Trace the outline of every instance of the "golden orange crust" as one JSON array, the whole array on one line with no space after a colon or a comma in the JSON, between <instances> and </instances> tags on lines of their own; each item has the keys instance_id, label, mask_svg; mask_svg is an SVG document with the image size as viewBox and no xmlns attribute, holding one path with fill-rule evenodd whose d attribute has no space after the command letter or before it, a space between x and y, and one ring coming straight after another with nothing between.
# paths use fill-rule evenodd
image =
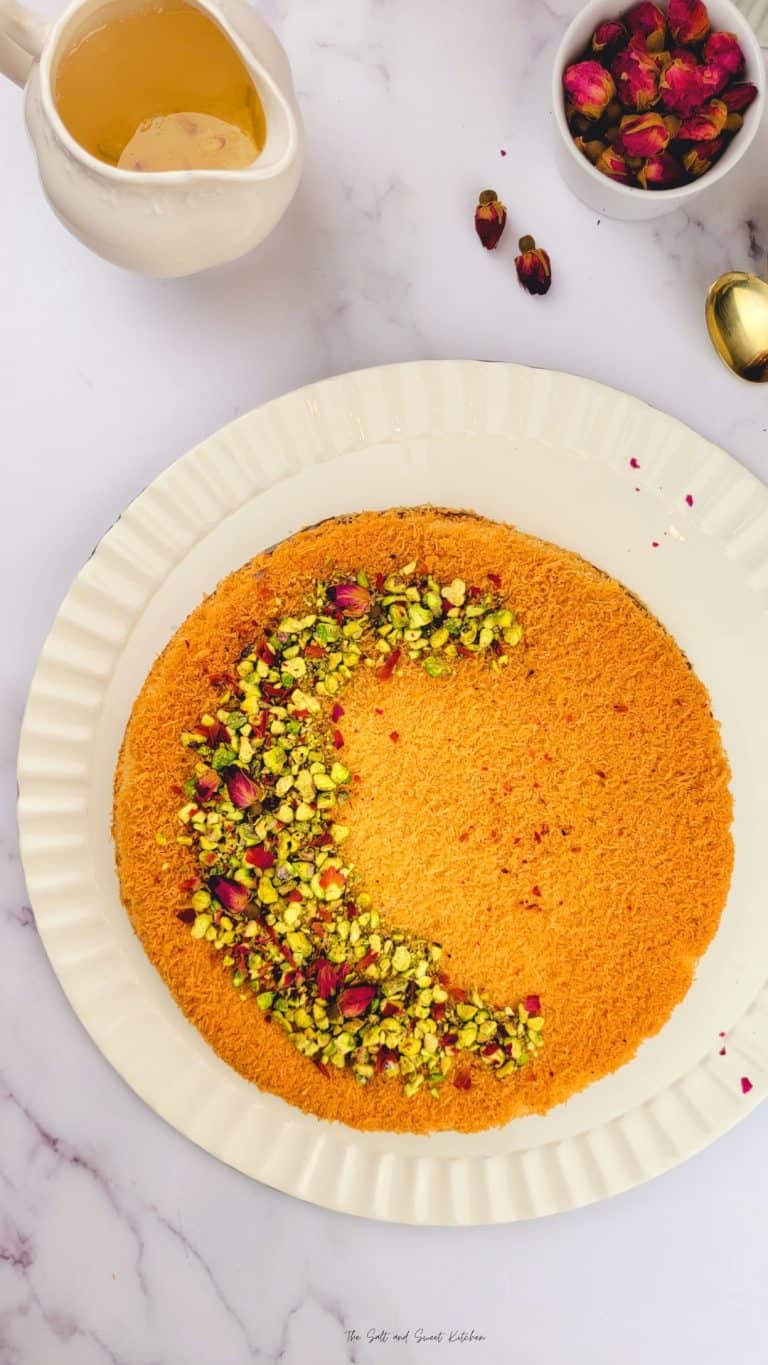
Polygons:
<instances>
[{"instance_id":1,"label":"golden orange crust","mask_svg":"<svg viewBox=\"0 0 768 1365\"><path fill-rule=\"evenodd\" d=\"M220 1056L256 1084L315 1114L360 1128L414 1131L487 1129L526 1112L543 1112L632 1057L642 1039L658 1031L689 988L696 962L717 928L729 885L733 859L729 770L705 689L670 636L623 587L571 553L482 518L425 508L338 519L303 532L229 576L189 617L152 668L130 717L115 779L114 834L123 899L146 950L180 1005ZM423 562L445 582L456 576L486 586L491 571L525 627L525 640L499 674L475 660L462 660L449 678L431 679L414 665L385 682L362 668L344 692L345 761L360 778L345 818L352 831L344 850L388 922L443 943L445 968L455 986L476 986L495 1004L513 1003L529 992L542 996L546 1045L534 1063L502 1082L475 1064L469 1091L446 1084L438 1100L424 1093L406 1099L397 1080L378 1079L362 1089L345 1073L326 1079L253 1004L237 995L215 952L196 942L175 915L189 902L179 883L196 871L191 851L175 843L180 785L195 762L178 738L214 701L212 676L224 671L278 613L296 610L318 579L332 572L385 572L412 560Z\"/></svg>"}]
</instances>

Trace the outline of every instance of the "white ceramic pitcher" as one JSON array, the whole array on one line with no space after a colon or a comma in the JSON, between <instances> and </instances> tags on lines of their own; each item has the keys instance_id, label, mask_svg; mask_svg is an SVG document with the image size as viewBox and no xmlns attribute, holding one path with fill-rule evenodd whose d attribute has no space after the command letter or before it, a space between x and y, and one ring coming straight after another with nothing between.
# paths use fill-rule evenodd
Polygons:
<instances>
[{"instance_id":1,"label":"white ceramic pitcher","mask_svg":"<svg viewBox=\"0 0 768 1365\"><path fill-rule=\"evenodd\" d=\"M254 165L238 170L141 172L120 169L101 162L80 146L68 131L54 106L53 91L58 61L71 44L93 27L93 13L103 7L104 0L75 0L51 26L12 0L0 0L0 70L20 85L25 85L26 118L46 195L61 221L82 241L101 256L123 267L160 276L186 275L235 258L251 250L271 232L290 203L301 175L303 132L287 57L275 34L244 0L192 0L196 6L210 14L239 52L259 92L266 115L267 136L263 151ZM135 0L121 0L121 12L130 13Z\"/></svg>"}]
</instances>

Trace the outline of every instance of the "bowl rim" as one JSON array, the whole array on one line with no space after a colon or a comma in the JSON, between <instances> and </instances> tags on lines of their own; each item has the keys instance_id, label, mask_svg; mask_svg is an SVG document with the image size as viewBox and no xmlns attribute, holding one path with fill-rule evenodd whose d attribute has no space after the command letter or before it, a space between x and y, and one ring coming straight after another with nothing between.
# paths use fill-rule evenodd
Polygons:
<instances>
[{"instance_id":1,"label":"bowl rim","mask_svg":"<svg viewBox=\"0 0 768 1365\"><path fill-rule=\"evenodd\" d=\"M571 59L570 49L574 46L574 32L582 26L587 15L601 14L610 7L606 0L588 0L568 24L556 51L552 71L552 105L558 133L574 161L595 184L610 188L619 196L627 199L648 196L684 201L709 188L726 175L739 163L753 142L760 124L765 104L766 77L761 48L753 28L731 0L715 0L711 7L726 11L733 28L745 50L746 63L745 78L757 87L758 94L747 112L749 116L739 133L737 148L732 158L727 160L736 140L732 142L716 165L697 179L685 185L650 191L634 185L625 185L602 174L576 147L565 117L565 103L562 86L562 75ZM625 5L618 12L620 18L632 5Z\"/></svg>"}]
</instances>

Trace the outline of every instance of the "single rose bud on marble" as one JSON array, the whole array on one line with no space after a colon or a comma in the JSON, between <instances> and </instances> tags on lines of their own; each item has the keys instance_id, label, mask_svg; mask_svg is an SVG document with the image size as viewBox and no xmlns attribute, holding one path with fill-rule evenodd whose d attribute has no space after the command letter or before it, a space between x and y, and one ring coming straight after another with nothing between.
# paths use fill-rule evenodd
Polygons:
<instances>
[{"instance_id":1,"label":"single rose bud on marble","mask_svg":"<svg viewBox=\"0 0 768 1365\"><path fill-rule=\"evenodd\" d=\"M702 42L710 31L710 22L706 5L700 0L669 0L667 15L667 20L675 42L683 44Z\"/></svg>"},{"instance_id":2,"label":"single rose bud on marble","mask_svg":"<svg viewBox=\"0 0 768 1365\"><path fill-rule=\"evenodd\" d=\"M732 84L719 96L731 113L741 113L748 108L757 96L757 87L751 83L746 82Z\"/></svg>"},{"instance_id":3,"label":"single rose bud on marble","mask_svg":"<svg viewBox=\"0 0 768 1365\"><path fill-rule=\"evenodd\" d=\"M526 291L533 295L545 295L551 286L551 263L548 253L543 249L536 246L535 239L529 235L519 239L520 254L516 258L515 263L519 282Z\"/></svg>"},{"instance_id":4,"label":"single rose bud on marble","mask_svg":"<svg viewBox=\"0 0 768 1365\"><path fill-rule=\"evenodd\" d=\"M610 73L597 60L588 60L568 66L563 74L563 85L575 110L583 116L593 120L599 119L616 95L616 87Z\"/></svg>"},{"instance_id":5,"label":"single rose bud on marble","mask_svg":"<svg viewBox=\"0 0 768 1365\"><path fill-rule=\"evenodd\" d=\"M651 51L660 51L664 46L666 34L666 18L662 10L648 0L640 0L625 16L625 22L632 36L637 36L642 38L647 49Z\"/></svg>"},{"instance_id":6,"label":"single rose bud on marble","mask_svg":"<svg viewBox=\"0 0 768 1365\"><path fill-rule=\"evenodd\" d=\"M728 32L717 32L711 34L704 47L704 60L707 65L716 67L726 72L729 78L740 75L744 68L745 60L743 51L735 35Z\"/></svg>"},{"instance_id":7,"label":"single rose bud on marble","mask_svg":"<svg viewBox=\"0 0 768 1365\"><path fill-rule=\"evenodd\" d=\"M656 104L659 97L659 72L653 54L639 47L633 43L616 57L612 66L612 71L619 99L626 109L640 112Z\"/></svg>"},{"instance_id":8,"label":"single rose bud on marble","mask_svg":"<svg viewBox=\"0 0 768 1365\"><path fill-rule=\"evenodd\" d=\"M677 137L682 141L701 142L715 141L723 131L728 113L727 106L720 100L715 99L710 101L689 117L682 121Z\"/></svg>"},{"instance_id":9,"label":"single rose bud on marble","mask_svg":"<svg viewBox=\"0 0 768 1365\"><path fill-rule=\"evenodd\" d=\"M659 85L661 104L665 111L684 117L690 116L715 91L709 88L704 77L704 68L683 62L679 57L675 57L668 67L661 74Z\"/></svg>"},{"instance_id":10,"label":"single rose bud on marble","mask_svg":"<svg viewBox=\"0 0 768 1365\"><path fill-rule=\"evenodd\" d=\"M591 50L596 55L611 55L627 43L629 35L625 26L620 20L610 20L599 24L593 34L591 41Z\"/></svg>"},{"instance_id":11,"label":"single rose bud on marble","mask_svg":"<svg viewBox=\"0 0 768 1365\"><path fill-rule=\"evenodd\" d=\"M666 150L647 159L637 175L638 184L645 190L661 190L678 185L682 177L680 164L674 156Z\"/></svg>"},{"instance_id":12,"label":"single rose bud on marble","mask_svg":"<svg viewBox=\"0 0 768 1365\"><path fill-rule=\"evenodd\" d=\"M689 175L699 177L708 171L721 154L724 147L724 139L719 138L712 141L693 145L685 151L682 159L684 168Z\"/></svg>"},{"instance_id":13,"label":"single rose bud on marble","mask_svg":"<svg viewBox=\"0 0 768 1365\"><path fill-rule=\"evenodd\" d=\"M492 250L496 248L506 225L507 213L505 206L498 198L494 190L486 190L480 194L474 218L476 232L483 246L488 250Z\"/></svg>"},{"instance_id":14,"label":"single rose bud on marble","mask_svg":"<svg viewBox=\"0 0 768 1365\"><path fill-rule=\"evenodd\" d=\"M620 183L629 185L633 183L633 176L624 156L614 147L607 147L596 163L596 169L610 178Z\"/></svg>"},{"instance_id":15,"label":"single rose bud on marble","mask_svg":"<svg viewBox=\"0 0 768 1365\"><path fill-rule=\"evenodd\" d=\"M650 158L665 150L670 140L670 135L661 116L656 112L647 111L643 113L625 116L620 124L620 150L628 157Z\"/></svg>"}]
</instances>

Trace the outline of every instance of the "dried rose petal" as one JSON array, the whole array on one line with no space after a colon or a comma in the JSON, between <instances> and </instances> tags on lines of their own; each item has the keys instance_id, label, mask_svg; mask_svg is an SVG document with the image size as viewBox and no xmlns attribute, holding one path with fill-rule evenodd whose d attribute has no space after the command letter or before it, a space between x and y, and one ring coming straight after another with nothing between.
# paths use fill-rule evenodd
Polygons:
<instances>
[{"instance_id":1,"label":"dried rose petal","mask_svg":"<svg viewBox=\"0 0 768 1365\"><path fill-rule=\"evenodd\" d=\"M231 738L231 733L228 727L217 718L210 724L203 729L205 729L210 747L216 747L223 744L228 744Z\"/></svg>"},{"instance_id":2,"label":"dried rose petal","mask_svg":"<svg viewBox=\"0 0 768 1365\"><path fill-rule=\"evenodd\" d=\"M627 185L632 184L632 174L624 156L612 147L608 147L601 155L595 164L598 171L612 179Z\"/></svg>"},{"instance_id":3,"label":"dried rose petal","mask_svg":"<svg viewBox=\"0 0 768 1365\"><path fill-rule=\"evenodd\" d=\"M659 97L659 70L653 55L633 41L629 47L616 56L611 68L616 84L616 88L620 102L626 109L642 111L656 104Z\"/></svg>"},{"instance_id":4,"label":"dried rose petal","mask_svg":"<svg viewBox=\"0 0 768 1365\"><path fill-rule=\"evenodd\" d=\"M731 84L720 96L730 113L741 113L752 104L758 93L757 88L754 84L748 82Z\"/></svg>"},{"instance_id":5,"label":"dried rose petal","mask_svg":"<svg viewBox=\"0 0 768 1365\"><path fill-rule=\"evenodd\" d=\"M567 66L563 76L563 84L575 111L588 119L599 119L616 95L616 88L611 75L598 61L588 60Z\"/></svg>"},{"instance_id":6,"label":"dried rose petal","mask_svg":"<svg viewBox=\"0 0 768 1365\"><path fill-rule=\"evenodd\" d=\"M210 770L205 773L196 779L195 784L195 792L197 799L200 803L204 803L211 799L221 785L221 778L217 772Z\"/></svg>"},{"instance_id":7,"label":"dried rose petal","mask_svg":"<svg viewBox=\"0 0 768 1365\"><path fill-rule=\"evenodd\" d=\"M682 173L680 165L676 158L666 150L647 159L644 165L638 172L637 179L642 188L648 190L663 190L679 184L682 177ZM616 709L627 709L616 707Z\"/></svg>"},{"instance_id":8,"label":"dried rose petal","mask_svg":"<svg viewBox=\"0 0 768 1365\"><path fill-rule=\"evenodd\" d=\"M667 15L667 20L675 42L683 44L697 43L704 40L710 28L709 15L705 4L700 0L669 0Z\"/></svg>"},{"instance_id":9,"label":"dried rose petal","mask_svg":"<svg viewBox=\"0 0 768 1365\"><path fill-rule=\"evenodd\" d=\"M208 884L212 894L226 910L236 913L240 913L245 910L251 898L250 890L240 883L226 877L212 877Z\"/></svg>"},{"instance_id":10,"label":"dried rose petal","mask_svg":"<svg viewBox=\"0 0 768 1365\"><path fill-rule=\"evenodd\" d=\"M244 855L244 861L248 864L263 870L273 867L276 861L275 854L265 848L253 846L247 849Z\"/></svg>"},{"instance_id":11,"label":"dried rose petal","mask_svg":"<svg viewBox=\"0 0 768 1365\"><path fill-rule=\"evenodd\" d=\"M318 996L322 999L327 999L334 994L337 988L339 977L337 968L326 959L317 959L315 966L317 990Z\"/></svg>"},{"instance_id":12,"label":"dried rose petal","mask_svg":"<svg viewBox=\"0 0 768 1365\"><path fill-rule=\"evenodd\" d=\"M345 988L341 993L338 1001L340 1012L344 1018L354 1018L363 1015L369 1007L376 993L376 987L372 985L359 985Z\"/></svg>"},{"instance_id":13,"label":"dried rose petal","mask_svg":"<svg viewBox=\"0 0 768 1365\"><path fill-rule=\"evenodd\" d=\"M243 769L236 767L227 767L223 773L231 802L239 809L245 809L254 804L258 799L258 789L250 777Z\"/></svg>"},{"instance_id":14,"label":"dried rose petal","mask_svg":"<svg viewBox=\"0 0 768 1365\"><path fill-rule=\"evenodd\" d=\"M196 916L195 910L190 908L177 912L176 917L182 922L189 925L194 923Z\"/></svg>"},{"instance_id":15,"label":"dried rose petal","mask_svg":"<svg viewBox=\"0 0 768 1365\"><path fill-rule=\"evenodd\" d=\"M507 218L507 212L505 206L498 198L494 190L486 190L480 194L474 217L475 229L482 245L488 250L492 250L497 247L505 227Z\"/></svg>"},{"instance_id":16,"label":"dried rose petal","mask_svg":"<svg viewBox=\"0 0 768 1365\"><path fill-rule=\"evenodd\" d=\"M652 157L665 150L670 140L670 135L661 116L653 111L625 116L620 124L620 145L618 149L628 156Z\"/></svg>"},{"instance_id":17,"label":"dried rose petal","mask_svg":"<svg viewBox=\"0 0 768 1365\"><path fill-rule=\"evenodd\" d=\"M551 265L548 253L541 248L537 248L534 238L530 236L524 236L519 240L520 255L514 258L519 282L531 295L545 295L551 286Z\"/></svg>"},{"instance_id":18,"label":"dried rose petal","mask_svg":"<svg viewBox=\"0 0 768 1365\"><path fill-rule=\"evenodd\" d=\"M753 1089L753 1085L749 1077L743 1076L740 1081L742 1093L746 1095Z\"/></svg>"},{"instance_id":19,"label":"dried rose petal","mask_svg":"<svg viewBox=\"0 0 768 1365\"><path fill-rule=\"evenodd\" d=\"M365 587L353 582L349 582L328 587L328 598L347 615L362 615L370 608L370 593Z\"/></svg>"},{"instance_id":20,"label":"dried rose petal","mask_svg":"<svg viewBox=\"0 0 768 1365\"><path fill-rule=\"evenodd\" d=\"M385 681L390 679L401 657L401 651L398 647L389 654L384 663L377 671L377 675L380 680Z\"/></svg>"},{"instance_id":21,"label":"dried rose petal","mask_svg":"<svg viewBox=\"0 0 768 1365\"><path fill-rule=\"evenodd\" d=\"M539 995L532 994L525 997L522 1002L525 1009L530 1016L535 1017L541 1013L541 1004Z\"/></svg>"},{"instance_id":22,"label":"dried rose petal","mask_svg":"<svg viewBox=\"0 0 768 1365\"><path fill-rule=\"evenodd\" d=\"M471 1074L467 1071L461 1071L456 1074L453 1084L454 1084L455 1088L466 1091L470 1089L472 1085Z\"/></svg>"},{"instance_id":23,"label":"dried rose petal","mask_svg":"<svg viewBox=\"0 0 768 1365\"><path fill-rule=\"evenodd\" d=\"M726 105L721 100L715 99L705 104L697 112L682 121L678 134L680 140L695 142L704 142L716 140L723 130L728 114Z\"/></svg>"},{"instance_id":24,"label":"dried rose petal","mask_svg":"<svg viewBox=\"0 0 768 1365\"><path fill-rule=\"evenodd\" d=\"M706 43L704 50L704 59L707 64L719 68L727 73L729 79L742 73L745 63L744 54L735 34L727 32L717 32L711 34Z\"/></svg>"},{"instance_id":25,"label":"dried rose petal","mask_svg":"<svg viewBox=\"0 0 768 1365\"><path fill-rule=\"evenodd\" d=\"M591 39L591 51L596 54L609 54L626 44L629 35L625 26L620 20L609 20L598 25Z\"/></svg>"},{"instance_id":26,"label":"dried rose petal","mask_svg":"<svg viewBox=\"0 0 768 1365\"><path fill-rule=\"evenodd\" d=\"M642 38L647 49L653 51L659 51L663 48L666 34L666 18L663 12L649 0L640 0L625 16L625 22L632 36L637 36Z\"/></svg>"},{"instance_id":27,"label":"dried rose petal","mask_svg":"<svg viewBox=\"0 0 768 1365\"><path fill-rule=\"evenodd\" d=\"M345 713L343 706L339 703L335 703L332 708L331 713L331 720L335 723L342 718Z\"/></svg>"},{"instance_id":28,"label":"dried rose petal","mask_svg":"<svg viewBox=\"0 0 768 1365\"><path fill-rule=\"evenodd\" d=\"M699 177L708 171L721 154L725 144L723 138L717 138L712 141L693 144L683 155L683 166L688 174L695 177Z\"/></svg>"}]
</instances>

